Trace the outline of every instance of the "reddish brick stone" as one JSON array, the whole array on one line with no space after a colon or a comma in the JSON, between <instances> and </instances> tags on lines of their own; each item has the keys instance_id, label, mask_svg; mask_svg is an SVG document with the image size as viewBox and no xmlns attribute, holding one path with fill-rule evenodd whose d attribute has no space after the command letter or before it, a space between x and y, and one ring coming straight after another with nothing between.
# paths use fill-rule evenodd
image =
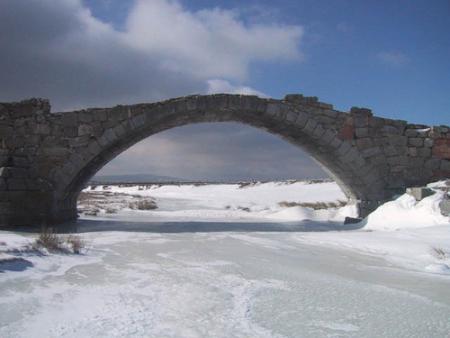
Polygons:
<instances>
[{"instance_id":1,"label":"reddish brick stone","mask_svg":"<svg viewBox=\"0 0 450 338\"><path fill-rule=\"evenodd\" d=\"M436 179L450 178L450 171L444 170L434 170L433 173L433 177Z\"/></svg>"},{"instance_id":2,"label":"reddish brick stone","mask_svg":"<svg viewBox=\"0 0 450 338\"><path fill-rule=\"evenodd\" d=\"M353 120L350 118L351 119L347 119L339 131L337 136L342 140L352 140L354 137L354 133L355 131L353 123Z\"/></svg>"},{"instance_id":3,"label":"reddish brick stone","mask_svg":"<svg viewBox=\"0 0 450 338\"><path fill-rule=\"evenodd\" d=\"M434 145L432 149L432 152L433 156L443 159L450 159L450 139L442 138L438 138L434 140Z\"/></svg>"}]
</instances>

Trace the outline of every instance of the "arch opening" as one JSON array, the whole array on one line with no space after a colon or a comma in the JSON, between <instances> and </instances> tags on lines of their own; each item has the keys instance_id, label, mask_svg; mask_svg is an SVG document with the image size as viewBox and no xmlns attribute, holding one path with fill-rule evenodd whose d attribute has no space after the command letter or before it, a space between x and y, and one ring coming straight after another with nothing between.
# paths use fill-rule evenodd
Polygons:
<instances>
[{"instance_id":1,"label":"arch opening","mask_svg":"<svg viewBox=\"0 0 450 338\"><path fill-rule=\"evenodd\" d=\"M260 212L250 213L250 210L271 209L278 210L264 217L284 217L283 220L298 221L293 214L281 216L280 210L293 206L322 207L327 206L331 208L346 205L348 197L335 184L330 182L331 178L316 161L297 144L292 144L276 133L269 133L259 127L233 122L204 122L174 127L147 137L125 150L99 170L92 180L96 186L90 196L111 195L110 188L117 194L127 193L134 196L136 200L127 200L123 203L113 204L117 208L135 207L143 196L155 198L152 202L155 207L161 202L164 208L172 209L168 204L177 205L183 211L184 219L197 220L216 219L226 210L229 220L236 214L236 221L243 217L240 211L245 210L244 217L261 218ZM188 190L195 195L196 202L189 201L190 196L185 196L183 206L178 201ZM203 215L196 217L190 211L194 204L196 208L204 208ZM89 215L96 214L95 207L87 208L81 202L81 209ZM251 182L257 182L257 188L240 189ZM215 194L213 204L207 208L208 195ZM161 221L157 211L146 216ZM105 211L111 214L117 212L111 207L109 210L101 209L101 214L105 215ZM169 220L174 220L176 212L166 213ZM317 184L316 188L300 185L313 182ZM122 217L133 219L137 216L124 213ZM82 200L89 198L89 193L82 193ZM161 182L167 183L164 189L158 188ZM167 198L166 194L179 196L176 198ZM210 183L208 190L204 188L203 183ZM160 175L141 175L143 173L156 173ZM177 187L172 183L180 183L182 187ZM144 189L152 189L148 194ZM116 186L122 183L122 189ZM193 185L203 187L195 189ZM305 217L298 213L296 217ZM325 182L319 186L318 181ZM149 209L153 209L152 205L148 205Z\"/></svg>"}]
</instances>

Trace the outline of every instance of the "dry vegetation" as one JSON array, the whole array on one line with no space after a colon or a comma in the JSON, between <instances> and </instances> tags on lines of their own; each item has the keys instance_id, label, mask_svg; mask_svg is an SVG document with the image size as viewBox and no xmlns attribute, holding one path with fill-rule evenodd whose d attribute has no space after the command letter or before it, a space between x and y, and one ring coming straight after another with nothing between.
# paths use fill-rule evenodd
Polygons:
<instances>
[{"instance_id":1,"label":"dry vegetation","mask_svg":"<svg viewBox=\"0 0 450 338\"><path fill-rule=\"evenodd\" d=\"M155 202L156 201L154 201L150 199L141 199L143 200L134 201L129 203L129 208L135 210L153 210L158 208Z\"/></svg>"},{"instance_id":2,"label":"dry vegetation","mask_svg":"<svg viewBox=\"0 0 450 338\"><path fill-rule=\"evenodd\" d=\"M109 191L109 187L104 185L102 191L97 191L81 192L78 199L78 212L88 216L96 216L100 213L110 214L114 214L123 209L129 208L135 210L153 210L158 208L155 200L149 197L145 198L139 195L134 195ZM149 187L143 187L146 189Z\"/></svg>"},{"instance_id":3,"label":"dry vegetation","mask_svg":"<svg viewBox=\"0 0 450 338\"><path fill-rule=\"evenodd\" d=\"M33 247L38 250L42 248L46 249L50 252L55 252L68 253L81 254L82 249L85 248L85 243L80 236L75 235L71 234L66 236L57 233L51 228L43 228L40 233L38 237L35 241Z\"/></svg>"},{"instance_id":4,"label":"dry vegetation","mask_svg":"<svg viewBox=\"0 0 450 338\"><path fill-rule=\"evenodd\" d=\"M446 252L441 248L434 247L432 248L434 256L441 260L445 260L448 256Z\"/></svg>"}]
</instances>

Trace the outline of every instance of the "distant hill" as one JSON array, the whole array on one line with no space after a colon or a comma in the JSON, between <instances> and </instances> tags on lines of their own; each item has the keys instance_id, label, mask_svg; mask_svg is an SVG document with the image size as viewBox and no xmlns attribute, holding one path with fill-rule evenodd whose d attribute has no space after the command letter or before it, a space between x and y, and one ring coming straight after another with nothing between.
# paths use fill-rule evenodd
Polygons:
<instances>
[{"instance_id":1,"label":"distant hill","mask_svg":"<svg viewBox=\"0 0 450 338\"><path fill-rule=\"evenodd\" d=\"M300 181L314 183L332 181L330 178L312 179L250 179L208 180L209 179L201 180L190 179L168 176L145 174L132 174L130 175L101 175L95 176L90 180L89 184L102 184L106 183L110 184L129 183L166 183L170 184L177 183L184 183L188 184L195 183L211 184L216 183L220 184L225 183L259 182L292 182Z\"/></svg>"},{"instance_id":2,"label":"distant hill","mask_svg":"<svg viewBox=\"0 0 450 338\"><path fill-rule=\"evenodd\" d=\"M154 182L184 182L191 181L186 179L168 176L164 176L147 174L134 174L130 175L106 175L94 176L89 182L101 183L105 182L106 183L138 183L143 182L141 183Z\"/></svg>"}]
</instances>

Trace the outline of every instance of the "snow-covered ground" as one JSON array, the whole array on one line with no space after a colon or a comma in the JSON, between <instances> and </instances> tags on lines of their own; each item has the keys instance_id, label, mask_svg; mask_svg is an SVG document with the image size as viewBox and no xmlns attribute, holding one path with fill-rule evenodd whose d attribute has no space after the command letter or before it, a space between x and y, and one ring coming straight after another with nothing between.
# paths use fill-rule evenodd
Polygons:
<instances>
[{"instance_id":1,"label":"snow-covered ground","mask_svg":"<svg viewBox=\"0 0 450 338\"><path fill-rule=\"evenodd\" d=\"M289 182L280 182L259 183L247 185L231 184L191 185L177 185L105 186L89 187L83 191L89 194L104 193L109 194L109 199L114 198L118 202L113 205L109 204L101 205L97 216L106 219L123 219L139 221L163 221L168 222L191 221L250 222L297 221L307 219L322 220L343 221L346 216L356 216L356 209L351 205L344 208L313 209L305 206L312 205L318 208L322 208L326 205L331 206L338 206L346 203L347 199L339 187L333 182L312 183L308 182ZM130 209L127 204L135 197L150 198L155 201L158 208L154 210L139 211ZM301 204L301 206L286 207L288 203ZM116 209L106 213L106 207Z\"/></svg>"},{"instance_id":2,"label":"snow-covered ground","mask_svg":"<svg viewBox=\"0 0 450 338\"><path fill-rule=\"evenodd\" d=\"M78 223L78 231L87 245L82 255L48 254L34 250L32 244L36 235L0 231L0 304L0 337L345 337L448 337L450 332L450 218L440 215L439 204L444 197L443 183L431 185L437 192L417 203L409 194L385 204L360 224L349 226L342 225L343 216L354 213L353 207L314 210L305 206L336 205L346 199L334 183L309 184L297 182L292 184L271 183L242 187L236 185L109 188L109 197L116 201L114 213L98 212L98 216L83 217ZM130 210L129 202L151 198L159 208L151 210ZM91 192L98 193L104 189L100 187Z\"/></svg>"}]
</instances>

